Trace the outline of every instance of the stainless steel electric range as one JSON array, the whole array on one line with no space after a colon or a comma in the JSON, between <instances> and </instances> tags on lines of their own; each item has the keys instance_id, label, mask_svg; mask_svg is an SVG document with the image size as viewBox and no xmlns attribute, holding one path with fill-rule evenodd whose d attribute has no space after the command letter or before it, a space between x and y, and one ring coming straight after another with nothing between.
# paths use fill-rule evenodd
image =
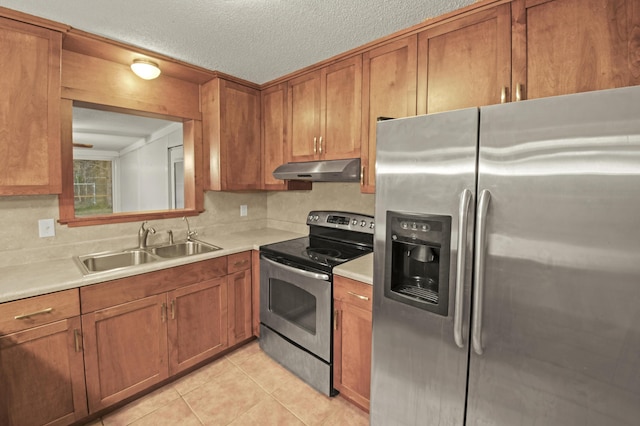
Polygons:
<instances>
[{"instance_id":1,"label":"stainless steel electric range","mask_svg":"<svg viewBox=\"0 0 640 426\"><path fill-rule=\"evenodd\" d=\"M373 251L374 220L372 216L353 213L332 211L312 211L307 215L308 236L260 247L260 346L264 352L320 392L331 396L337 393L333 388L333 323L333 296L332 288L334 267Z\"/></svg>"}]
</instances>

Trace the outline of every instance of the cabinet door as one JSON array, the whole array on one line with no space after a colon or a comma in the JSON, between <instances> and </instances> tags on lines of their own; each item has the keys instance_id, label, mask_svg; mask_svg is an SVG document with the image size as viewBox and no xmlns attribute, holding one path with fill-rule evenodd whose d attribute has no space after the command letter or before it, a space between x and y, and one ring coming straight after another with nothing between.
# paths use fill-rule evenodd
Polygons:
<instances>
[{"instance_id":1,"label":"cabinet door","mask_svg":"<svg viewBox=\"0 0 640 426\"><path fill-rule=\"evenodd\" d=\"M362 149L362 192L373 193L375 188L376 134L377 117L385 117L398 118L416 115L416 107L417 37L413 35L366 52L363 56L363 76L362 129L363 142Z\"/></svg>"},{"instance_id":2,"label":"cabinet door","mask_svg":"<svg viewBox=\"0 0 640 426\"><path fill-rule=\"evenodd\" d=\"M335 275L334 280L334 386L345 397L364 409L369 411L371 358L372 328L372 286Z\"/></svg>"},{"instance_id":3,"label":"cabinet door","mask_svg":"<svg viewBox=\"0 0 640 426\"><path fill-rule=\"evenodd\" d=\"M640 84L640 2L632 0L517 0L512 3L513 11L513 87L519 90L521 99L530 99Z\"/></svg>"},{"instance_id":4,"label":"cabinet door","mask_svg":"<svg viewBox=\"0 0 640 426\"><path fill-rule=\"evenodd\" d=\"M205 360L228 347L227 340L227 288L225 276L178 289L169 293L168 324L170 371L172 375Z\"/></svg>"},{"instance_id":5,"label":"cabinet door","mask_svg":"<svg viewBox=\"0 0 640 426\"><path fill-rule=\"evenodd\" d=\"M322 98L321 133L318 140L318 154L325 159L333 159L356 158L360 157L362 101L362 55L352 57L326 67L322 71Z\"/></svg>"},{"instance_id":6,"label":"cabinet door","mask_svg":"<svg viewBox=\"0 0 640 426\"><path fill-rule=\"evenodd\" d=\"M314 71L288 81L288 88L289 142L289 161L309 161L314 160L318 152L321 119L321 71Z\"/></svg>"},{"instance_id":7,"label":"cabinet door","mask_svg":"<svg viewBox=\"0 0 640 426\"><path fill-rule=\"evenodd\" d=\"M135 394L168 377L167 350L167 330L166 325L167 317L166 294L162 294L148 297L83 315L82 320L85 348L85 363L88 398L90 412L95 412Z\"/></svg>"},{"instance_id":8,"label":"cabinet door","mask_svg":"<svg viewBox=\"0 0 640 426\"><path fill-rule=\"evenodd\" d=\"M288 103L287 98L288 88L286 83L282 83L265 89L261 92L262 114L262 143L263 175L262 188L268 190L310 190L312 186L311 182L299 181L285 181L273 178L273 171L279 166L289 161L290 151L287 135L288 130Z\"/></svg>"},{"instance_id":9,"label":"cabinet door","mask_svg":"<svg viewBox=\"0 0 640 426\"><path fill-rule=\"evenodd\" d=\"M342 301L336 301L334 307L336 324L334 334L334 386L345 397L364 409L369 411L370 389L371 348L372 312Z\"/></svg>"},{"instance_id":10,"label":"cabinet door","mask_svg":"<svg viewBox=\"0 0 640 426\"><path fill-rule=\"evenodd\" d=\"M272 174L273 170L279 166L285 163L285 152L288 150L286 136L287 108L287 84L282 84L268 88L262 91L261 95L262 111L262 128L264 175L264 189L284 189L284 181L274 178Z\"/></svg>"},{"instance_id":11,"label":"cabinet door","mask_svg":"<svg viewBox=\"0 0 640 426\"><path fill-rule=\"evenodd\" d=\"M87 416L87 404L80 330L80 317L74 317L0 337L0 424L9 426L28 425L66 425Z\"/></svg>"},{"instance_id":12,"label":"cabinet door","mask_svg":"<svg viewBox=\"0 0 640 426\"><path fill-rule=\"evenodd\" d=\"M223 167L225 173L224 188L228 190L236 190L259 189L262 172L259 159L261 154L260 137L260 104L259 91L233 82L222 80L221 93L221 137L223 142L221 151Z\"/></svg>"},{"instance_id":13,"label":"cabinet door","mask_svg":"<svg viewBox=\"0 0 640 426\"><path fill-rule=\"evenodd\" d=\"M206 189L217 190L241 190L260 189L262 173L260 130L260 94L257 89L217 78L202 86L203 135L205 162L204 172L207 177Z\"/></svg>"},{"instance_id":14,"label":"cabinet door","mask_svg":"<svg viewBox=\"0 0 640 426\"><path fill-rule=\"evenodd\" d=\"M259 337L260 335L259 331L260 327L260 252L257 250L253 250L252 253L252 320L252 331L254 336Z\"/></svg>"},{"instance_id":15,"label":"cabinet door","mask_svg":"<svg viewBox=\"0 0 640 426\"><path fill-rule=\"evenodd\" d=\"M509 89L511 78L511 31L510 4L503 4L429 29L419 34L418 49L418 114L429 113L494 104L509 100Z\"/></svg>"},{"instance_id":16,"label":"cabinet door","mask_svg":"<svg viewBox=\"0 0 640 426\"><path fill-rule=\"evenodd\" d=\"M0 103L0 157L3 163L0 169L0 195L43 194L61 193L60 92L60 76L61 34L56 32L7 19L0 17L0 91L4 100Z\"/></svg>"},{"instance_id":17,"label":"cabinet door","mask_svg":"<svg viewBox=\"0 0 640 426\"><path fill-rule=\"evenodd\" d=\"M254 299L252 283L253 284L252 264L253 260L251 251L247 251L228 256L228 290L229 334L229 346L252 337L253 302Z\"/></svg>"},{"instance_id":18,"label":"cabinet door","mask_svg":"<svg viewBox=\"0 0 640 426\"><path fill-rule=\"evenodd\" d=\"M228 295L229 317L229 346L233 345L249 338L253 335L252 330L252 289L251 268L243 271L237 272L228 276Z\"/></svg>"}]
</instances>

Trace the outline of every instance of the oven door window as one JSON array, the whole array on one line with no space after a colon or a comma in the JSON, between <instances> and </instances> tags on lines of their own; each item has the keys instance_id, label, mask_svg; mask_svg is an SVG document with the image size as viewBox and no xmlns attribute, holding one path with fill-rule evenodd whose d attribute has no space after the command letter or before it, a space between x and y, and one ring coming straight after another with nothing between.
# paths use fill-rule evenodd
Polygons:
<instances>
[{"instance_id":1,"label":"oven door window","mask_svg":"<svg viewBox=\"0 0 640 426\"><path fill-rule=\"evenodd\" d=\"M313 335L316 335L316 300L315 296L294 285L279 279L270 279L269 310L275 314Z\"/></svg>"}]
</instances>

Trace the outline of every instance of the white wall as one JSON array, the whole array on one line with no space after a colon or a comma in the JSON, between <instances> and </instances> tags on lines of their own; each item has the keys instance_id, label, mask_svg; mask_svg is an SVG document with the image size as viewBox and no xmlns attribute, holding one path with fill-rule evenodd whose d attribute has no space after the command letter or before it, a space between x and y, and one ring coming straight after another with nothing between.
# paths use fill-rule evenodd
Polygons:
<instances>
[{"instance_id":1,"label":"white wall","mask_svg":"<svg viewBox=\"0 0 640 426\"><path fill-rule=\"evenodd\" d=\"M121 212L138 211L161 210L170 208L170 191L169 186L170 182L169 157L168 148L182 143L182 131L181 127L168 134L161 135L150 141L140 144L136 144L135 148L123 154L120 158L120 190Z\"/></svg>"},{"instance_id":2,"label":"white wall","mask_svg":"<svg viewBox=\"0 0 640 426\"><path fill-rule=\"evenodd\" d=\"M119 157L118 167L119 191L114 191L113 196L114 198L118 197L119 204L114 203L114 212L121 212L134 211L138 210L139 186L137 179L138 157L138 149ZM119 205L119 209L115 209L115 205Z\"/></svg>"}]
</instances>

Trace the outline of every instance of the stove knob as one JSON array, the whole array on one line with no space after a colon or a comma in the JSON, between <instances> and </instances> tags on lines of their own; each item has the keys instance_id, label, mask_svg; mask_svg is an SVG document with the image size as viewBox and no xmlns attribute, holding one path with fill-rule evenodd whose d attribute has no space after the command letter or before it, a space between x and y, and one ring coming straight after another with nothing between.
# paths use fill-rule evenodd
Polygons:
<instances>
[{"instance_id":1,"label":"stove knob","mask_svg":"<svg viewBox=\"0 0 640 426\"><path fill-rule=\"evenodd\" d=\"M352 225L356 226L358 223L357 219L353 219L351 223L352 223Z\"/></svg>"},{"instance_id":2,"label":"stove knob","mask_svg":"<svg viewBox=\"0 0 640 426\"><path fill-rule=\"evenodd\" d=\"M374 229L374 222L370 222L369 228L372 229Z\"/></svg>"},{"instance_id":3,"label":"stove knob","mask_svg":"<svg viewBox=\"0 0 640 426\"><path fill-rule=\"evenodd\" d=\"M362 227L366 226L366 222L367 221L363 220L360 222L360 226Z\"/></svg>"},{"instance_id":4,"label":"stove knob","mask_svg":"<svg viewBox=\"0 0 640 426\"><path fill-rule=\"evenodd\" d=\"M309 221L312 221L313 219L313 215L309 215L308 218Z\"/></svg>"},{"instance_id":5,"label":"stove knob","mask_svg":"<svg viewBox=\"0 0 640 426\"><path fill-rule=\"evenodd\" d=\"M319 216L317 215L316 214L313 218L314 221L318 221L319 220Z\"/></svg>"}]
</instances>

